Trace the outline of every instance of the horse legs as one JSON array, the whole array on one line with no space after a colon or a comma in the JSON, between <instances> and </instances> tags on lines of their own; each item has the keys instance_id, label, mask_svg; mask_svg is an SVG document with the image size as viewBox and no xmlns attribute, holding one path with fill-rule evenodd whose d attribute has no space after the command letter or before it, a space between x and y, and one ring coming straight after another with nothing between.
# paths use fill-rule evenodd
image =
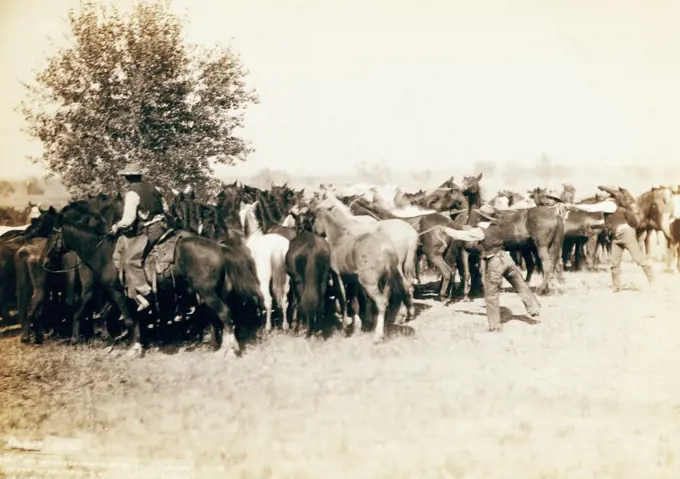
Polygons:
<instances>
[{"instance_id":1,"label":"horse legs","mask_svg":"<svg viewBox=\"0 0 680 479\"><path fill-rule=\"evenodd\" d=\"M461 279L461 284L463 292L463 302L469 302L470 300L471 283L470 264L470 254L462 247L457 257L458 268Z\"/></svg>"},{"instance_id":2,"label":"horse legs","mask_svg":"<svg viewBox=\"0 0 680 479\"><path fill-rule=\"evenodd\" d=\"M224 341L219 349L225 351L226 355L237 355L241 349L235 336L235 330L233 322L231 318L229 309L223 301L215 293L206 295L200 294L203 300L213 311L218 317L225 331L228 343L228 348L224 350Z\"/></svg>"},{"instance_id":3,"label":"horse legs","mask_svg":"<svg viewBox=\"0 0 680 479\"><path fill-rule=\"evenodd\" d=\"M331 267L331 275L336 297L336 301L340 303L340 310L342 323L344 327L348 326L347 321L347 296L343 279L339 272L335 267Z\"/></svg>"},{"instance_id":4,"label":"horse legs","mask_svg":"<svg viewBox=\"0 0 680 479\"><path fill-rule=\"evenodd\" d=\"M571 260L573 247L574 247L574 241L570 238L565 238L564 243L562 249L562 261L565 269L568 268L572 269L572 264Z\"/></svg>"},{"instance_id":5,"label":"horse legs","mask_svg":"<svg viewBox=\"0 0 680 479\"><path fill-rule=\"evenodd\" d=\"M360 316L359 290L360 286L356 280L351 283L348 283L346 291L347 291L348 310L348 314L352 319L352 325L355 331L361 329L362 323ZM346 325L344 323L343 326L349 327L349 320Z\"/></svg>"},{"instance_id":6,"label":"horse legs","mask_svg":"<svg viewBox=\"0 0 680 479\"><path fill-rule=\"evenodd\" d=\"M535 264L534 247L527 246L522 248L521 253L526 265L526 275L525 282L529 285L535 268Z\"/></svg>"},{"instance_id":7,"label":"horse legs","mask_svg":"<svg viewBox=\"0 0 680 479\"><path fill-rule=\"evenodd\" d=\"M385 336L385 316L391 290L389 278L384 287L383 292L380 292L378 285L378 277L374 274L368 275L360 275L360 282L363 287L366 294L373 302L377 309L377 318L374 335L374 342L378 343L383 341Z\"/></svg>"},{"instance_id":8,"label":"horse legs","mask_svg":"<svg viewBox=\"0 0 680 479\"><path fill-rule=\"evenodd\" d=\"M408 301L411 306L405 304L407 308L407 319L409 320L413 319L414 315L413 301L414 299L414 279L416 275L415 273L417 258L417 242L416 245L409 248L406 255L403 265L403 276L406 290L405 293L408 297Z\"/></svg>"},{"instance_id":9,"label":"horse legs","mask_svg":"<svg viewBox=\"0 0 680 479\"><path fill-rule=\"evenodd\" d=\"M543 246L538 247L538 254L543 266L543 280L536 293L543 295L548 294L550 287L550 281L552 280L554 272L554 268L550 252L547 246Z\"/></svg>"},{"instance_id":10,"label":"horse legs","mask_svg":"<svg viewBox=\"0 0 680 479\"><path fill-rule=\"evenodd\" d=\"M30 263L28 271L31 283L33 286L33 291L27 315L28 323L33 322L36 344L43 344L44 335L42 321L42 312L45 299L46 283L46 273L40 266Z\"/></svg>"},{"instance_id":11,"label":"horse legs","mask_svg":"<svg viewBox=\"0 0 680 479\"><path fill-rule=\"evenodd\" d=\"M453 271L445 261L441 254L433 254L430 258L434 266L438 268L442 276L442 281L440 290L439 295L439 301L444 301L450 284Z\"/></svg>"},{"instance_id":12,"label":"horse legs","mask_svg":"<svg viewBox=\"0 0 680 479\"><path fill-rule=\"evenodd\" d=\"M281 268L277 267L272 279L272 285L276 301L278 306L282 312L282 327L284 331L289 329L290 326L287 315L288 305L288 294L290 285L288 281L287 274L281 263Z\"/></svg>"},{"instance_id":13,"label":"horse legs","mask_svg":"<svg viewBox=\"0 0 680 479\"><path fill-rule=\"evenodd\" d=\"M271 265L265 263L261 265L257 263L256 268L260 289L264 299L265 311L266 316L265 329L266 332L270 332L272 328L271 318L272 308L272 298L270 290L271 272Z\"/></svg>"}]
</instances>

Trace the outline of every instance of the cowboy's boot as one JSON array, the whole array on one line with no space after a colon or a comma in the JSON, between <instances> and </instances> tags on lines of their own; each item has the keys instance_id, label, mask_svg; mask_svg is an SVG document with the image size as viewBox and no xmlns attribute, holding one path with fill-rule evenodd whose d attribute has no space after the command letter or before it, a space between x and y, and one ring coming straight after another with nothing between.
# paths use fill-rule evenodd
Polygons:
<instances>
[{"instance_id":1,"label":"cowboy's boot","mask_svg":"<svg viewBox=\"0 0 680 479\"><path fill-rule=\"evenodd\" d=\"M650 285L655 283L654 282L654 277L653 270L651 266L647 265L648 266L643 266L643 269Z\"/></svg>"}]
</instances>

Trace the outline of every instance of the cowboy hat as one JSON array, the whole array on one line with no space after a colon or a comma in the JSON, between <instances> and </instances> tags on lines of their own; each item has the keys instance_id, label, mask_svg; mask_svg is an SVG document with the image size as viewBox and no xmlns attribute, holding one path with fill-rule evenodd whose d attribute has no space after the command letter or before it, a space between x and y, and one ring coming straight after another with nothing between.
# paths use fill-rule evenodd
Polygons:
<instances>
[{"instance_id":1,"label":"cowboy hat","mask_svg":"<svg viewBox=\"0 0 680 479\"><path fill-rule=\"evenodd\" d=\"M141 163L137 162L131 162L126 165L124 169L119 171L118 174L120 176L136 176L144 174L147 171L146 168L142 168Z\"/></svg>"},{"instance_id":2,"label":"cowboy hat","mask_svg":"<svg viewBox=\"0 0 680 479\"><path fill-rule=\"evenodd\" d=\"M478 210L479 214L487 219L492 220L497 220L496 211L494 207L488 204L483 204Z\"/></svg>"}]
</instances>

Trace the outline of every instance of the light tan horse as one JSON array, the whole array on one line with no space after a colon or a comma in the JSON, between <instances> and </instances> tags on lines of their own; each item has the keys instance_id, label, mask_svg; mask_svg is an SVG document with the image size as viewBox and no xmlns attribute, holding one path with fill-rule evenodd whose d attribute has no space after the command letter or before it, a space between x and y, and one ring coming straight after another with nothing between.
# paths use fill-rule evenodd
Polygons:
<instances>
[{"instance_id":1,"label":"light tan horse","mask_svg":"<svg viewBox=\"0 0 680 479\"><path fill-rule=\"evenodd\" d=\"M358 285L362 288L370 300L376 305L377 317L374 335L374 342L381 342L385 336L385 317L392 292L398 292L408 310L413 306L407 291L407 286L399 266L399 258L392 242L377 228L359 224L347 218L336 207L317 208L314 228L315 232L325 236L331 247L331 267L340 274L346 287L346 297L350 302L355 327L360 324L359 318Z\"/></svg>"},{"instance_id":2,"label":"light tan horse","mask_svg":"<svg viewBox=\"0 0 680 479\"><path fill-rule=\"evenodd\" d=\"M376 218L374 222L367 224L358 220L359 217L352 214L351 210L332 194L328 194L325 200L318 204L317 208L325 209L332 208L342 215L350 224L361 224L368 227L367 231L374 229L386 237L394 246L399 259L399 269L405 280L410 304L413 304L414 281L416 277L416 262L419 239L418 232L408 223L401 219L390 219L380 220ZM407 306L407 319L413 319L414 311L412 306Z\"/></svg>"}]
</instances>

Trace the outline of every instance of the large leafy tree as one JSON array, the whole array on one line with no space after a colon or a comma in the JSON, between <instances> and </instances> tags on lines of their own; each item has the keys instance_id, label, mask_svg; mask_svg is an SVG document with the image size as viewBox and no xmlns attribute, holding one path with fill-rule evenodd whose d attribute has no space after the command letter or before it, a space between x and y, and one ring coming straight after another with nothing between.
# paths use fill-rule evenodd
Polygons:
<instances>
[{"instance_id":1,"label":"large leafy tree","mask_svg":"<svg viewBox=\"0 0 680 479\"><path fill-rule=\"evenodd\" d=\"M147 168L150 179L163 188L183 188L189 184L197 185L196 192L203 197L217 183L212 174L211 161L224 164L245 160L253 148L238 135L247 105L259 102L255 91L247 88L245 82L246 72L238 56L228 48L206 48L196 45L186 45L182 38L183 20L170 12L168 2L148 3L139 1L130 13L123 14L116 8L105 9L92 3L85 3L79 11L70 10L68 18L72 42L49 59L46 68L38 73L34 84L26 85L28 96L22 107L30 135L40 140L45 148L43 154L31 160L43 164L52 175L57 173L74 198L102 192L113 193L121 187L121 180L115 173L129 161L139 161Z\"/></svg>"}]
</instances>

